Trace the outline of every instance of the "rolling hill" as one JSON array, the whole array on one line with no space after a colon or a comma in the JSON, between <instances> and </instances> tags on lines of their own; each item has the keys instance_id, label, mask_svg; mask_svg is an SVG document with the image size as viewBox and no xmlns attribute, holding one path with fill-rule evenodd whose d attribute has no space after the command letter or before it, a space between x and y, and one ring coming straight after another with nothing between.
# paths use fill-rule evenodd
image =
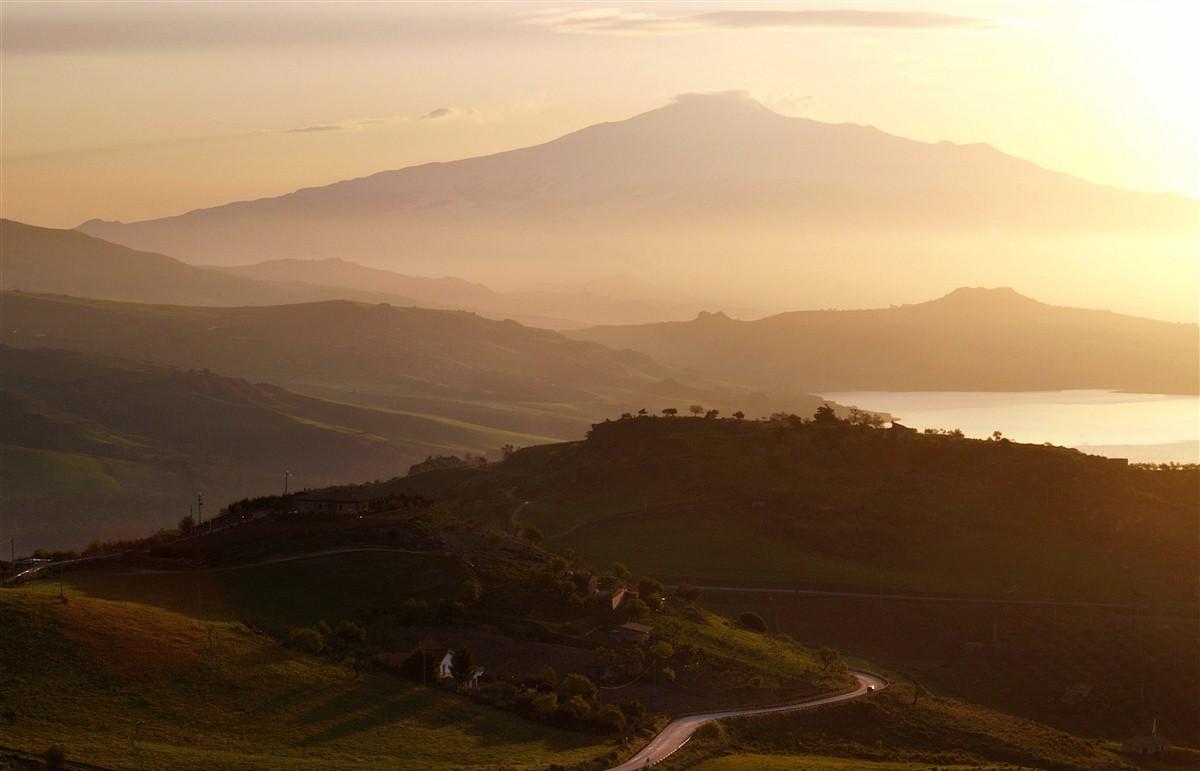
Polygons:
<instances>
[{"instance_id":1,"label":"rolling hill","mask_svg":"<svg viewBox=\"0 0 1200 771\"><path fill-rule=\"evenodd\" d=\"M9 292L0 298L4 321L0 342L16 347L55 347L215 372L279 385L308 395L531 434L561 438L580 437L592 421L625 411L697 402L760 414L778 409L811 409L820 400L807 394L775 398L696 377L633 352L617 352L591 342L570 340L555 332L487 319L468 313L335 301L283 306L227 308L139 305Z\"/></svg>"},{"instance_id":2,"label":"rolling hill","mask_svg":"<svg viewBox=\"0 0 1200 771\"><path fill-rule=\"evenodd\" d=\"M239 202L131 224L92 220L79 226L84 232L132 247L155 250L203 264L241 264L269 259L338 257L416 273L460 273L490 281L578 279L581 263L594 271L631 270L697 286L752 289L763 300L843 307L908 298L967 276L992 283L1027 284L1050 296L1096 296L1102 305L1124 309L1140 304L1153 287L1158 311L1182 318L1196 307L1193 261L1200 206L1181 196L1138 193L1103 187L1045 169L982 144L926 143L851 124L834 125L776 114L741 93L681 96L671 104L625 120L596 124L544 144L480 157L392 170L266 199ZM1124 284L1114 284L1107 265L1124 259ZM1135 248L1145 269L1129 274L1126 254Z\"/></svg>"},{"instance_id":3,"label":"rolling hill","mask_svg":"<svg viewBox=\"0 0 1200 771\"><path fill-rule=\"evenodd\" d=\"M559 329L570 329L602 324L622 324L690 318L700 311L716 309L715 304L685 299L666 299L670 293L658 287L638 290L619 280L588 282L579 286L498 292L482 285L451 277L433 278L416 277L362 265L337 258L319 260L279 259L248 265L215 268L234 275L269 281L299 280L307 283L372 292L392 292L403 296L419 298L422 306L468 310L490 317L512 318L532 326Z\"/></svg>"},{"instance_id":4,"label":"rolling hill","mask_svg":"<svg viewBox=\"0 0 1200 771\"><path fill-rule=\"evenodd\" d=\"M315 486L397 476L430 454L482 453L507 443L537 443L547 438L300 396L278 387L222 377L206 371L179 369L73 352L45 349L23 350L0 345L0 501L8 532L26 545L51 548L76 547L91 538L127 537L177 523L199 491L218 506L236 498L277 490L285 469L293 473L296 486Z\"/></svg>"},{"instance_id":5,"label":"rolling hill","mask_svg":"<svg viewBox=\"0 0 1200 771\"><path fill-rule=\"evenodd\" d=\"M494 468L429 472L394 482L397 489L455 502L479 518L509 522L513 495L530 502L519 511L522 522L540 527L551 546L575 551L599 563L615 560L657 575L695 583L935 593L1124 603L1136 596L1153 596L1164 602L1195 602L1197 470L1155 473L1065 448L836 424L721 419L648 417L598 423L585 441L526 448Z\"/></svg>"},{"instance_id":6,"label":"rolling hill","mask_svg":"<svg viewBox=\"0 0 1200 771\"><path fill-rule=\"evenodd\" d=\"M883 309L844 311L798 311L752 321L735 320L721 314L702 314L690 322L595 328L568 333L620 349L634 350L715 378L731 378L770 391L790 386L816 392L863 390L998 391L1080 389L1107 389L1154 393L1196 394L1200 388L1200 328L1195 324L1160 322L1101 311L1049 306L1007 289L961 288L935 301Z\"/></svg>"}]
</instances>

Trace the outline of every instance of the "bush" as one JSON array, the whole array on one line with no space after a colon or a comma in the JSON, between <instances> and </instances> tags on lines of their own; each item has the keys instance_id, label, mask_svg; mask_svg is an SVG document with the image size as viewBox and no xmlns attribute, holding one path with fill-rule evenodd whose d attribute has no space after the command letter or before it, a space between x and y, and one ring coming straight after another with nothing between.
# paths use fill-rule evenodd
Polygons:
<instances>
[{"instance_id":1,"label":"bush","mask_svg":"<svg viewBox=\"0 0 1200 771\"><path fill-rule=\"evenodd\" d=\"M549 693L539 693L534 696L531 701L531 705L535 713L540 717L544 718L548 717L556 712L558 708L558 699L555 693L551 692Z\"/></svg>"},{"instance_id":2,"label":"bush","mask_svg":"<svg viewBox=\"0 0 1200 771\"><path fill-rule=\"evenodd\" d=\"M606 727L615 732L623 732L626 725L626 717L620 708L612 704L605 704L598 709L594 714L594 718L597 723Z\"/></svg>"},{"instance_id":3,"label":"bush","mask_svg":"<svg viewBox=\"0 0 1200 771\"><path fill-rule=\"evenodd\" d=\"M699 740L716 744L725 744L728 740L728 736L724 725L718 721L713 720L702 724L695 732L695 737Z\"/></svg>"},{"instance_id":4,"label":"bush","mask_svg":"<svg viewBox=\"0 0 1200 771\"><path fill-rule=\"evenodd\" d=\"M524 539L531 544L538 545L544 541L544 534L537 528L532 526L528 526L522 529L521 535Z\"/></svg>"},{"instance_id":5,"label":"bush","mask_svg":"<svg viewBox=\"0 0 1200 771\"><path fill-rule=\"evenodd\" d=\"M304 627L289 629L288 642L290 646L304 652L312 654L318 654L325 648L325 641L321 634L315 629Z\"/></svg>"},{"instance_id":6,"label":"bush","mask_svg":"<svg viewBox=\"0 0 1200 771\"><path fill-rule=\"evenodd\" d=\"M678 585L675 593L677 597L687 602L694 603L701 597L701 590L687 583Z\"/></svg>"},{"instance_id":7,"label":"bush","mask_svg":"<svg viewBox=\"0 0 1200 771\"><path fill-rule=\"evenodd\" d=\"M766 622L758 615L752 612L746 612L738 617L738 622L743 628L760 633L766 633L768 629Z\"/></svg>"},{"instance_id":8,"label":"bush","mask_svg":"<svg viewBox=\"0 0 1200 771\"><path fill-rule=\"evenodd\" d=\"M571 673L564 678L561 685L561 690L566 694L572 696L581 696L589 701L595 698L597 692L597 688L590 679L584 675L576 673Z\"/></svg>"},{"instance_id":9,"label":"bush","mask_svg":"<svg viewBox=\"0 0 1200 771\"><path fill-rule=\"evenodd\" d=\"M650 615L650 608L646 603L639 599L631 599L625 601L622 605L621 609L626 620L635 622L643 620Z\"/></svg>"},{"instance_id":10,"label":"bush","mask_svg":"<svg viewBox=\"0 0 1200 771\"><path fill-rule=\"evenodd\" d=\"M347 648L354 648L365 644L367 637L366 630L354 622L347 620L343 620L337 624L334 634L340 646Z\"/></svg>"}]
</instances>

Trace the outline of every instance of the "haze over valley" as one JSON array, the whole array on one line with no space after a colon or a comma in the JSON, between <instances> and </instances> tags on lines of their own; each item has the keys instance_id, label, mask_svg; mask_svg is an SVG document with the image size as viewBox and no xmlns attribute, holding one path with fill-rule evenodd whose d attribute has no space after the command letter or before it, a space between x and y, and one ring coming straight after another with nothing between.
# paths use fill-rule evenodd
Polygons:
<instances>
[{"instance_id":1,"label":"haze over valley","mask_svg":"<svg viewBox=\"0 0 1200 771\"><path fill-rule=\"evenodd\" d=\"M977 769L1172 771L1200 767L1200 104L1193 98L1198 12L1185 2L1052 4L1027 0L665 3L299 2L147 3L5 0L0 11L0 769L528 771L731 771Z\"/></svg>"}]
</instances>

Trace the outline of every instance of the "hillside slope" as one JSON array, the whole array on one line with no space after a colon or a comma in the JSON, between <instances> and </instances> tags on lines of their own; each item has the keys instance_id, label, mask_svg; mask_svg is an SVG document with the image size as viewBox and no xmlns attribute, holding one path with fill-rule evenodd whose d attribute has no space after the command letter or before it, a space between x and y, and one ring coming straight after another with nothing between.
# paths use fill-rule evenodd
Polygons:
<instances>
[{"instance_id":1,"label":"hillside slope","mask_svg":"<svg viewBox=\"0 0 1200 771\"><path fill-rule=\"evenodd\" d=\"M1101 311L1049 306L1007 289L962 288L931 302L876 310L791 312L753 321L738 321L719 314L703 314L689 322L594 328L568 334L621 349L630 349L719 378L737 377L740 381L769 391L788 383L809 391L882 390L1005 391L1009 390L1108 389L1155 393L1197 393L1200 389L1200 328L1195 324L1160 322Z\"/></svg>"},{"instance_id":2,"label":"hillside slope","mask_svg":"<svg viewBox=\"0 0 1200 771\"><path fill-rule=\"evenodd\" d=\"M529 447L493 469L432 472L396 482L400 489L456 502L479 515L509 521L513 495L531 502L520 510L521 521L541 527L549 543L601 562L618 560L640 570L689 582L775 587L849 588L854 590L1129 602L1135 595L1185 603L1194 602L1199 503L1196 471L1150 472L1062 448L978 440L833 424L644 417L598 424L585 442Z\"/></svg>"},{"instance_id":3,"label":"hillside slope","mask_svg":"<svg viewBox=\"0 0 1200 771\"><path fill-rule=\"evenodd\" d=\"M506 443L535 443L545 438L337 403L298 395L278 387L222 377L206 371L171 369L149 364L48 349L22 350L0 345L0 503L10 532L28 547L78 547L91 538L126 537L177 523L201 491L212 505L248 495L278 490L285 470L294 474L293 485L306 487L392 477L430 454L485 452Z\"/></svg>"},{"instance_id":4,"label":"hillside slope","mask_svg":"<svg viewBox=\"0 0 1200 771\"><path fill-rule=\"evenodd\" d=\"M611 414L696 401L726 409L760 413L782 408L804 410L819 402L814 396L787 392L775 398L696 377L633 352L618 352L590 342L570 340L557 333L486 319L467 313L336 301L286 306L219 308L138 305L11 293L0 296L5 322L0 342L17 347L56 347L199 369L281 385L310 395L538 435L565 438L582 436L589 422Z\"/></svg>"},{"instance_id":5,"label":"hillside slope","mask_svg":"<svg viewBox=\"0 0 1200 771\"><path fill-rule=\"evenodd\" d=\"M267 305L333 299L343 299L416 305L416 301L378 291L337 288L287 278L260 280L194 266L164 255L131 249L73 230L43 228L5 219L0 221L0 289L77 295L118 301L165 303L210 306Z\"/></svg>"}]
</instances>

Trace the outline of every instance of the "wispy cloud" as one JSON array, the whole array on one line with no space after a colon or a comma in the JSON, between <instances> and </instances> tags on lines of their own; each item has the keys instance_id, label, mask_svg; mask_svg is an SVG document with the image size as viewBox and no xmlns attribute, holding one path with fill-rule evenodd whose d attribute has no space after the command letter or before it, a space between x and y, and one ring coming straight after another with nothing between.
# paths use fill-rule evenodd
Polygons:
<instances>
[{"instance_id":1,"label":"wispy cloud","mask_svg":"<svg viewBox=\"0 0 1200 771\"><path fill-rule=\"evenodd\" d=\"M803 10L730 10L671 16L612 8L590 8L579 10L549 9L535 11L524 16L525 23L559 32L581 34L680 34L727 29L809 28L846 28L912 30L960 29L980 29L998 26L996 22L988 19L931 12L897 11L872 11L851 9Z\"/></svg>"},{"instance_id":2,"label":"wispy cloud","mask_svg":"<svg viewBox=\"0 0 1200 771\"><path fill-rule=\"evenodd\" d=\"M390 125L430 121L440 121L458 118L472 118L480 114L476 110L445 107L439 107L426 113L414 116L399 115L383 117L355 119L348 119L327 123L283 129L273 133L315 133L362 130L374 126L389 124Z\"/></svg>"}]
</instances>

